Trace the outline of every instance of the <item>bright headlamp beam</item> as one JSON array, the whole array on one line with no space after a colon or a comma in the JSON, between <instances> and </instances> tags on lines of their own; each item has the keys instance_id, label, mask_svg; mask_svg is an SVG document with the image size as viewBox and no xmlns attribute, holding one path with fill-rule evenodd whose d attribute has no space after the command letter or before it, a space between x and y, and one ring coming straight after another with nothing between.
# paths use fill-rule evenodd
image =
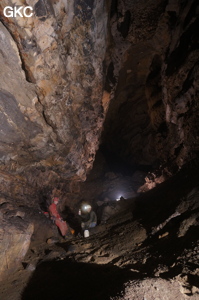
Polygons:
<instances>
[{"instance_id":1,"label":"bright headlamp beam","mask_svg":"<svg viewBox=\"0 0 199 300\"><path fill-rule=\"evenodd\" d=\"M117 200L115 201L120 201L120 200L122 196L121 195L115 199Z\"/></svg>"}]
</instances>

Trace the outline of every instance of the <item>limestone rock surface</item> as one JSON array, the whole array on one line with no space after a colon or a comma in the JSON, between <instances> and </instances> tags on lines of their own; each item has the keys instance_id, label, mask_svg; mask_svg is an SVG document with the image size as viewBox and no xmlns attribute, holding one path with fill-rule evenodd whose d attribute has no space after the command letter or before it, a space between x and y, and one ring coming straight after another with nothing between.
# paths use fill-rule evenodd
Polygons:
<instances>
[{"instance_id":1,"label":"limestone rock surface","mask_svg":"<svg viewBox=\"0 0 199 300\"><path fill-rule=\"evenodd\" d=\"M39 208L39 202L43 197L43 190L51 192L53 188L59 184L66 184L66 180L85 180L88 172L92 167L96 152L98 148L102 125L109 100L109 94L104 92L103 63L106 54L107 26L108 13L105 1L31 0L1 0L0 5L0 150L0 196L8 200L16 209L20 207ZM9 218L12 208L0 220L1 229L0 274L6 273L8 269L12 270L14 263L22 260L28 248L33 230L32 224L17 215ZM7 5L13 8L27 5L33 7L33 16L29 18L20 16L6 17L2 12Z\"/></svg>"},{"instance_id":2,"label":"limestone rock surface","mask_svg":"<svg viewBox=\"0 0 199 300\"><path fill-rule=\"evenodd\" d=\"M0 4L1 17L0 32L1 45L0 62L2 67L0 73L0 102L1 108L0 155L1 167L4 171L23 174L36 186L48 184L56 178L57 180L74 178L84 180L87 172L91 168L99 142L99 137L104 117L103 82L103 71L102 66L106 51L107 25L107 13L105 1L84 2L79 0L73 1L62 0L58 1L43 0L45 1L28 0L26 4L33 7L33 16L29 18L21 17L6 18L3 14L3 9L7 6L26 6L23 0L13 1L3 0Z\"/></svg>"},{"instance_id":3,"label":"limestone rock surface","mask_svg":"<svg viewBox=\"0 0 199 300\"><path fill-rule=\"evenodd\" d=\"M6 276L10 274L18 268L21 264L21 262L25 256L29 248L31 237L33 233L34 229L34 224L29 221L25 218L25 214L23 211L17 210L10 203L6 202L1 198L1 208L0 221L1 225L0 232L0 263L1 261L0 270L0 281Z\"/></svg>"}]
</instances>

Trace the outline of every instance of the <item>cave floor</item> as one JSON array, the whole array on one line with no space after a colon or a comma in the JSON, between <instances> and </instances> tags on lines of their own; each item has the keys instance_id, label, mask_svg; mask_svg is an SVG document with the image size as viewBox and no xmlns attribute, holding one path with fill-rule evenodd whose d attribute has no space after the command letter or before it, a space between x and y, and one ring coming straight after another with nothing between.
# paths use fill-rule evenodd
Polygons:
<instances>
[{"instance_id":1,"label":"cave floor","mask_svg":"<svg viewBox=\"0 0 199 300\"><path fill-rule=\"evenodd\" d=\"M197 182L198 174L191 175L183 171L179 175L161 184L156 188L130 201L125 211L119 213L104 224L96 227L89 238L74 238L67 241L60 239L55 244L52 237L48 242L42 240L42 228L38 236L34 236L27 254L21 267L0 284L0 300L46 300L85 300L99 300L145 299L149 300L156 299L166 300L181 299L199 299L199 234L199 192L194 188Z\"/></svg>"}]
</instances>

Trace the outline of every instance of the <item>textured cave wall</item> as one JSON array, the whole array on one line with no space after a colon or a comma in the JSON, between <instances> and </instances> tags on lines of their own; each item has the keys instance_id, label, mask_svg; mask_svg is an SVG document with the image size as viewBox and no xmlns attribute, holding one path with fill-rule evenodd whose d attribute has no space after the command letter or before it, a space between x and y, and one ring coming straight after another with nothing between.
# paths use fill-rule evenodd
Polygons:
<instances>
[{"instance_id":1,"label":"textured cave wall","mask_svg":"<svg viewBox=\"0 0 199 300\"><path fill-rule=\"evenodd\" d=\"M171 17L172 15L172 22L170 25L172 32L169 48L166 54L164 63L162 67L162 99L164 106L165 114L164 118L159 126L163 125L166 120L167 128L166 127L167 134L164 138L165 132L161 133L159 142L163 146L160 150L157 145L156 148L160 152L165 161L167 156L172 161L174 161L180 167L186 162L197 155L199 148L199 133L198 129L199 121L199 108L198 104L199 80L199 35L198 31L199 21L199 6L197 1L185 1L182 5L177 7L171 15L172 5L168 6L167 10ZM173 21L173 15L176 15L176 19Z\"/></svg>"},{"instance_id":2,"label":"textured cave wall","mask_svg":"<svg viewBox=\"0 0 199 300\"><path fill-rule=\"evenodd\" d=\"M2 189L9 193L9 181L13 183L13 179L18 177L18 184L19 194L24 192L24 186L30 185L30 188L37 188L50 185L58 181L69 179L85 180L87 171L92 168L104 117L104 102L108 102L109 94L104 92L103 73L103 62L106 54L107 32L107 9L105 1L95 1L39 0L19 1L3 0L0 4L0 62L1 66L0 75L0 118L1 122L0 141L0 153ZM31 5L34 9L34 16L30 18L7 18L3 16L3 8L9 5ZM12 177L7 183L6 175Z\"/></svg>"},{"instance_id":3,"label":"textured cave wall","mask_svg":"<svg viewBox=\"0 0 199 300\"><path fill-rule=\"evenodd\" d=\"M69 187L70 192L76 189L75 180L84 180L87 173L92 167L98 145L104 118L108 109L102 140L106 147L132 164L151 165L157 162L168 163L180 167L198 152L198 55L198 18L199 10L197 1L157 0L114 0L110 1L98 0L25 0L1 0L0 5L0 145L0 206L6 211L0 214L1 238L0 260L3 261L5 253L9 259L3 266L0 272L5 272L15 260L21 261L27 250L34 227L28 217L30 212L24 211L24 202L32 207L40 201L38 192L42 189L45 197L50 187L56 186L60 182L64 185L66 180L73 180ZM21 5L27 4L34 7L34 16L30 18L4 18L3 7L14 4ZM14 252L9 251L15 245ZM72 200L68 197L67 205ZM16 231L17 239L13 238Z\"/></svg>"},{"instance_id":4,"label":"textured cave wall","mask_svg":"<svg viewBox=\"0 0 199 300\"><path fill-rule=\"evenodd\" d=\"M172 170L176 170L188 161L197 155L199 143L198 120L198 82L199 36L198 32L199 12L199 6L198 1L150 1L112 1L111 20L110 18L113 48L110 58L106 81L106 90L112 89L112 96L103 132L102 142L105 147L132 165L151 165L156 166L160 164L167 166Z\"/></svg>"},{"instance_id":5,"label":"textured cave wall","mask_svg":"<svg viewBox=\"0 0 199 300\"><path fill-rule=\"evenodd\" d=\"M108 40L108 29L107 25L108 13L106 1L58 0L1 0L0 5L0 150L0 241L0 259L1 263L0 277L13 271L22 260L28 249L31 237L36 226L42 218L46 219L42 214L39 205L50 199L53 188L58 186L62 189L71 190L71 182L85 179L87 173L92 167L99 141L102 125L109 100L109 93L104 90L104 78L103 74L106 67L105 59ZM34 15L30 18L20 17L8 18L4 17L3 12L4 6L29 5L34 8Z\"/></svg>"}]
</instances>

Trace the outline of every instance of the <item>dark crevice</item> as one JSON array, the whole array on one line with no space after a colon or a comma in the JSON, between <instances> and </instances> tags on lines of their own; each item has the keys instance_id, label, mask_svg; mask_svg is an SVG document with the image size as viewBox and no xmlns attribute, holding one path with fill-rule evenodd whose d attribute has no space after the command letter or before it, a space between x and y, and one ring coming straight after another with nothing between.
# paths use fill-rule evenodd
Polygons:
<instances>
[{"instance_id":1,"label":"dark crevice","mask_svg":"<svg viewBox=\"0 0 199 300\"><path fill-rule=\"evenodd\" d=\"M188 73L186 78L183 84L182 89L178 96L176 97L179 97L184 94L189 90L192 85L194 81L194 74L195 68L199 66L199 62L196 62L193 67L192 67Z\"/></svg>"},{"instance_id":2,"label":"dark crevice","mask_svg":"<svg viewBox=\"0 0 199 300\"><path fill-rule=\"evenodd\" d=\"M169 22L171 30L174 29L177 21L177 13L174 11L168 11L169 18Z\"/></svg>"},{"instance_id":3,"label":"dark crevice","mask_svg":"<svg viewBox=\"0 0 199 300\"><path fill-rule=\"evenodd\" d=\"M112 0L111 3L110 14L110 18L111 18L116 14L118 13L118 0Z\"/></svg>"},{"instance_id":4,"label":"dark crevice","mask_svg":"<svg viewBox=\"0 0 199 300\"><path fill-rule=\"evenodd\" d=\"M193 23L192 23L186 31L182 35L180 39L179 45L170 55L167 59L167 63L166 76L170 76L175 72L177 72L185 60L191 52L199 48L199 38L198 33L199 23L199 19L198 19Z\"/></svg>"},{"instance_id":5,"label":"dark crevice","mask_svg":"<svg viewBox=\"0 0 199 300\"><path fill-rule=\"evenodd\" d=\"M176 149L175 147L174 155L177 157L180 153L183 148L183 144L180 144Z\"/></svg>"},{"instance_id":6,"label":"dark crevice","mask_svg":"<svg viewBox=\"0 0 199 300\"><path fill-rule=\"evenodd\" d=\"M131 15L130 11L127 10L125 13L124 17L124 21L119 24L118 25L117 27L119 32L120 32L123 37L124 38L125 38L129 35L128 34L130 28L131 22Z\"/></svg>"},{"instance_id":7,"label":"dark crevice","mask_svg":"<svg viewBox=\"0 0 199 300\"><path fill-rule=\"evenodd\" d=\"M162 122L159 126L157 130L159 131L157 132L160 132L163 137L167 137L168 131L168 127L166 122L164 122L166 121Z\"/></svg>"},{"instance_id":8,"label":"dark crevice","mask_svg":"<svg viewBox=\"0 0 199 300\"><path fill-rule=\"evenodd\" d=\"M197 0L193 1L193 2L189 11L188 14L187 14L183 24L183 28L185 29L188 25L197 15L197 9L199 9L199 5L198 0ZM199 14L199 11L198 12Z\"/></svg>"}]
</instances>

